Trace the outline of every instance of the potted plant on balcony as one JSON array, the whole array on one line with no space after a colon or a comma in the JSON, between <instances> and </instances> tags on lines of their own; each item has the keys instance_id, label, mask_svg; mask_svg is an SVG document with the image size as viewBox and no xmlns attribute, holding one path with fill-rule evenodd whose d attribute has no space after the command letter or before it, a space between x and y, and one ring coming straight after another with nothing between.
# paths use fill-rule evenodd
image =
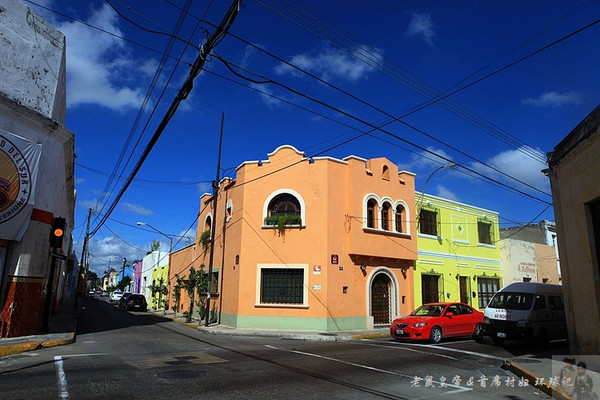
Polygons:
<instances>
[{"instance_id":1,"label":"potted plant on balcony","mask_svg":"<svg viewBox=\"0 0 600 400\"><path fill-rule=\"evenodd\" d=\"M205 253L208 249L211 241L211 231L209 230L205 230L207 231L202 232L201 237L200 235L199 243L202 247Z\"/></svg>"},{"instance_id":2,"label":"potted plant on balcony","mask_svg":"<svg viewBox=\"0 0 600 400\"><path fill-rule=\"evenodd\" d=\"M291 226L299 226L303 223L300 215L290 214L292 215L273 215L269 216L264 219L264 224L268 226L277 226L279 235L285 235L285 231L286 227Z\"/></svg>"}]
</instances>

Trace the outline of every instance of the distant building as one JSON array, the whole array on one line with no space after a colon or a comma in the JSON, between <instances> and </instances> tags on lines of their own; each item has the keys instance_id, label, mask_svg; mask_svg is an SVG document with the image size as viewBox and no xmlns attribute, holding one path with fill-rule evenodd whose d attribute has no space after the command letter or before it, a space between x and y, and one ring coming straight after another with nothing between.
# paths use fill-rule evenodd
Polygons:
<instances>
[{"instance_id":1,"label":"distant building","mask_svg":"<svg viewBox=\"0 0 600 400\"><path fill-rule=\"evenodd\" d=\"M156 308L158 304L156 303L152 303L152 287L160 284L160 279L164 276L163 284L166 285L166 279L169 260L169 253L159 250L155 250L145 256L142 261L142 265L140 277L140 289L139 293L145 295L149 306Z\"/></svg>"},{"instance_id":2,"label":"distant building","mask_svg":"<svg viewBox=\"0 0 600 400\"><path fill-rule=\"evenodd\" d=\"M268 160L245 162L236 169L236 179L226 178L220 182L217 209L213 210L213 196L208 194L201 197L196 243L173 257L173 270L185 276L192 265L197 271L203 263L205 274L210 266L210 241L206 243L207 232L215 231L213 274L217 279L211 291L210 310L217 323L242 328L292 329L333 331L387 326L395 316L409 313L414 308L413 267L417 257L415 226L414 174L398 170L397 166L385 158L365 159L354 156L338 159L327 157L310 158L291 146L281 146L268 155Z\"/></svg>"},{"instance_id":3,"label":"distant building","mask_svg":"<svg viewBox=\"0 0 600 400\"><path fill-rule=\"evenodd\" d=\"M600 106L593 111L548 154L548 174L552 190L563 284L564 289L570 347L573 354L600 354L600 342L598 334L600 330L600 181L599 177L600 165Z\"/></svg>"},{"instance_id":4,"label":"distant building","mask_svg":"<svg viewBox=\"0 0 600 400\"><path fill-rule=\"evenodd\" d=\"M495 292L501 288L503 284L498 241L499 233L498 213L474 206L426 194L417 193L419 213L418 232L418 257L414 273L415 301L417 305L429 302L459 301L480 309L485 307Z\"/></svg>"},{"instance_id":5,"label":"distant building","mask_svg":"<svg viewBox=\"0 0 600 400\"><path fill-rule=\"evenodd\" d=\"M66 72L65 67L66 47L65 36L17 0L3 0L0 9L0 38L2 38L0 72L0 336L12 337L30 335L47 325L49 314L63 302L75 300L64 296L74 296L78 283L64 278L75 269L77 273L70 279L79 279L78 266L74 264L71 233L74 223L75 192L74 187L74 134L64 126L66 111ZM49 237L56 217L65 219L63 244L51 252ZM63 290L66 284L70 290Z\"/></svg>"},{"instance_id":6,"label":"distant building","mask_svg":"<svg viewBox=\"0 0 600 400\"><path fill-rule=\"evenodd\" d=\"M500 228L500 244L503 262L502 267L506 283L529 281L534 282L560 284L561 280L557 240L556 226L554 222L543 220L539 223L505 228Z\"/></svg>"}]
</instances>

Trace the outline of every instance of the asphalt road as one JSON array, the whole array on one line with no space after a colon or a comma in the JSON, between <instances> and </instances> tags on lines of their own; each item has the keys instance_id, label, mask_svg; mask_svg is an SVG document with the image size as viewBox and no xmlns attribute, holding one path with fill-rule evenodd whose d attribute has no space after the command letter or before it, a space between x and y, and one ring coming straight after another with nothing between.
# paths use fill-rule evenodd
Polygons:
<instances>
[{"instance_id":1,"label":"asphalt road","mask_svg":"<svg viewBox=\"0 0 600 400\"><path fill-rule=\"evenodd\" d=\"M334 342L320 342L257 337L207 335L185 325L147 313L121 311L103 298L87 298L80 322L76 344L45 349L0 359L0 399L283 399L428 399L433 398L456 399L551 399L531 386L520 387L519 378L501 368L504 359L539 351L538 355L566 354L562 344L534 351L521 343L502 347L466 340L445 341L440 345L398 343L388 338Z\"/></svg>"}]
</instances>

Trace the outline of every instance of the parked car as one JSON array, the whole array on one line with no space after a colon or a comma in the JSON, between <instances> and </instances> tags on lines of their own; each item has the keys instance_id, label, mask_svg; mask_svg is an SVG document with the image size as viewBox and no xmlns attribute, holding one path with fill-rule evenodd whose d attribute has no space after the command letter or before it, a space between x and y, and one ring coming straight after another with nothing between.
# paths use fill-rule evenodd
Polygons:
<instances>
[{"instance_id":1,"label":"parked car","mask_svg":"<svg viewBox=\"0 0 600 400\"><path fill-rule=\"evenodd\" d=\"M483 318L483 313L466 304L460 303L428 303L419 307L407 316L398 318L394 320L390 327L390 333L393 338L404 340L428 340L434 343L438 343L444 338L466 336L471 336L476 340L480 340L483 336L483 330L482 326Z\"/></svg>"},{"instance_id":2,"label":"parked car","mask_svg":"<svg viewBox=\"0 0 600 400\"><path fill-rule=\"evenodd\" d=\"M129 296L133 293L129 292L126 292L125 294L124 292L119 301L119 305L117 306L121 309L124 309L124 305Z\"/></svg>"},{"instance_id":3,"label":"parked car","mask_svg":"<svg viewBox=\"0 0 600 400\"><path fill-rule=\"evenodd\" d=\"M111 302L114 301L119 301L121 298L123 294L123 292L119 290L115 290L110 294L109 299Z\"/></svg>"},{"instance_id":4,"label":"parked car","mask_svg":"<svg viewBox=\"0 0 600 400\"><path fill-rule=\"evenodd\" d=\"M107 297L109 295L108 291L104 290L100 292L100 296L103 297Z\"/></svg>"},{"instance_id":5,"label":"parked car","mask_svg":"<svg viewBox=\"0 0 600 400\"><path fill-rule=\"evenodd\" d=\"M483 325L485 335L490 336L495 344L499 345L503 343L505 339L522 340L543 344L549 340L562 339L567 339L567 328L562 286L558 285L528 282L516 282L508 285L497 292L486 307Z\"/></svg>"},{"instance_id":6,"label":"parked car","mask_svg":"<svg viewBox=\"0 0 600 400\"><path fill-rule=\"evenodd\" d=\"M127 299L122 308L126 311L130 310L145 311L147 310L147 303L144 295L140 294L131 294Z\"/></svg>"}]
</instances>

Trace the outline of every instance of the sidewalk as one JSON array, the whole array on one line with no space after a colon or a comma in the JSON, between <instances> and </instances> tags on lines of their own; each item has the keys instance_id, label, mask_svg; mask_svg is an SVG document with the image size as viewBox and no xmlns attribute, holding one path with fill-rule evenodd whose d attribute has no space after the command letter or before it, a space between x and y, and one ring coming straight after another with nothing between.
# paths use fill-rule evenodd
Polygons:
<instances>
[{"instance_id":1,"label":"sidewalk","mask_svg":"<svg viewBox=\"0 0 600 400\"><path fill-rule=\"evenodd\" d=\"M552 359L544 358L536 358L532 356L527 356L505 360L503 368L509 370L521 379L526 379L529 385L534 386L540 390L558 400L573 400L576 398L572 394L574 381L571 379L560 380L560 371L567 365L563 361L564 355L556 355ZM577 362L581 361L585 361L587 365L587 374L593 379L593 392L597 394L600 393L600 373L597 372L600 366L600 356L596 355L588 356L574 356Z\"/></svg>"},{"instance_id":2,"label":"sidewalk","mask_svg":"<svg viewBox=\"0 0 600 400\"><path fill-rule=\"evenodd\" d=\"M221 335L254 336L317 341L339 341L385 337L389 337L389 331L387 327L370 330L329 332L307 331L289 331L262 329L246 329L234 328L222 325L203 326L196 318L190 323L186 322L182 315L175 316L170 312L165 313L161 310L149 310L150 313L171 319L175 322L183 324L206 334ZM0 357L13 355L40 348L57 346L73 343L75 339L78 319L83 309L83 303L80 298L77 308L73 308L73 303L64 304L60 309L51 316L49 323L50 333L13 338L0 338ZM523 381L527 380L528 384L559 400L574 400L566 389L572 388L562 386L559 380L560 370L564 367L563 356L556 356L552 359L529 356L506 359L502 368L510 371ZM585 360L588 365L588 374L592 376L595 392L600 392L600 376L598 372L600 365L600 356L577 357L577 361Z\"/></svg>"},{"instance_id":3,"label":"sidewalk","mask_svg":"<svg viewBox=\"0 0 600 400\"><path fill-rule=\"evenodd\" d=\"M83 309L83 299L80 298L75 309L73 306L73 301L64 303L54 314L50 316L48 325L49 329L49 333L10 338L0 338L0 357L13 355L40 348L51 347L69 344L75 342L75 338L78 319Z\"/></svg>"}]
</instances>

